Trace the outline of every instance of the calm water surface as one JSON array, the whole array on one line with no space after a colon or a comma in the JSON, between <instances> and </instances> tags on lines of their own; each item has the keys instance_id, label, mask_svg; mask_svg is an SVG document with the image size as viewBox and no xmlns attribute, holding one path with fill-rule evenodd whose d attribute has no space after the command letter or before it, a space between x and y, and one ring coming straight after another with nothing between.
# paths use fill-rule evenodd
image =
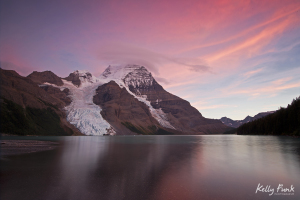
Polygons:
<instances>
[{"instance_id":1,"label":"calm water surface","mask_svg":"<svg viewBox=\"0 0 300 200\"><path fill-rule=\"evenodd\" d=\"M45 200L74 200L81 199L88 200L125 199L132 200L139 199L143 200L152 199L162 200L217 199L300 199L300 139L289 137L265 136L255 136L218 135L214 136L119 136L105 137L101 136L69 137L2 137L2 139L31 139L59 141L60 145L54 150L21 155L10 156L1 160L0 200L40 199ZM283 184L283 188L290 188L293 184L294 190L293 195L275 194L279 184ZM268 195L273 192L255 192L259 183L265 188L268 184L270 189L274 188L274 194Z\"/></svg>"}]
</instances>

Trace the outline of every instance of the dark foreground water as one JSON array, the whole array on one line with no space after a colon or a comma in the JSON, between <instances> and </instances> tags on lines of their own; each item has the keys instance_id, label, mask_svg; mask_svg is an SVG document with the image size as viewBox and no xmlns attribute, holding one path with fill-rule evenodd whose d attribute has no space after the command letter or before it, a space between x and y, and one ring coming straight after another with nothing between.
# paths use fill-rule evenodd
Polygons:
<instances>
[{"instance_id":1,"label":"dark foreground water","mask_svg":"<svg viewBox=\"0 0 300 200\"><path fill-rule=\"evenodd\" d=\"M217 199L300 199L300 139L291 137L218 135L219 136L128 136L106 137L102 136L70 137L5 137L1 139L31 139L59 141L59 147L53 150L29 154L9 156L1 159L0 200L50 200L54 199L61 200L93 200L120 199L136 200L157 199L162 200ZM279 184L283 184L281 188L288 188L292 191L277 191ZM264 187L266 192L262 192Z\"/></svg>"}]
</instances>

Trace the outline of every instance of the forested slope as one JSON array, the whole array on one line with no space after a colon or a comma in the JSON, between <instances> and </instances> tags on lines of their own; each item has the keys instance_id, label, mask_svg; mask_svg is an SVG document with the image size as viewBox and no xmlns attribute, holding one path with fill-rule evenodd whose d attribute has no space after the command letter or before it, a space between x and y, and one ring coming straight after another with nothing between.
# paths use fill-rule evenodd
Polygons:
<instances>
[{"instance_id":1,"label":"forested slope","mask_svg":"<svg viewBox=\"0 0 300 200\"><path fill-rule=\"evenodd\" d=\"M292 101L293 102L286 107L288 108L281 108L274 113L262 118L253 121L248 123L244 124L237 129L237 134L244 135L296 135L300 136L300 96Z\"/></svg>"}]
</instances>

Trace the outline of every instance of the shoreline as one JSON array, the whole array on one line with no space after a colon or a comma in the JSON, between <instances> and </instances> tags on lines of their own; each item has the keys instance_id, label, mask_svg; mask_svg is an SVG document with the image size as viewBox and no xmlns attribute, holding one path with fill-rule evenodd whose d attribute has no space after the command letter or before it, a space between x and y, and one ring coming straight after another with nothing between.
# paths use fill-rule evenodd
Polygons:
<instances>
[{"instance_id":1,"label":"shoreline","mask_svg":"<svg viewBox=\"0 0 300 200\"><path fill-rule=\"evenodd\" d=\"M1 152L0 150L1 157L6 156L16 155L32 153L50 150L52 150L58 147L59 143L57 142L49 141L29 140L5 140L1 139Z\"/></svg>"}]
</instances>

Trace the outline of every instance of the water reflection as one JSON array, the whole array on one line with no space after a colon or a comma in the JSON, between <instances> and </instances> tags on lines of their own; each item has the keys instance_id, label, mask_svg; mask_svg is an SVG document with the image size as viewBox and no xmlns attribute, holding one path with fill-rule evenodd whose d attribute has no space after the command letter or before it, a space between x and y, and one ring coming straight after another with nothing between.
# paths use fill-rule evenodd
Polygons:
<instances>
[{"instance_id":1,"label":"water reflection","mask_svg":"<svg viewBox=\"0 0 300 200\"><path fill-rule=\"evenodd\" d=\"M88 188L86 188L89 183L89 175L95 173L98 164L102 157L104 157L107 152L109 144L104 140L100 137L66 137L63 143L63 148L61 151L61 155L58 162L58 171L61 177L55 181L56 188L54 188L46 195L47 199L56 199L59 197L65 197L62 199L85 199L88 194ZM55 193L51 192L53 189L56 191Z\"/></svg>"},{"instance_id":2,"label":"water reflection","mask_svg":"<svg viewBox=\"0 0 300 200\"><path fill-rule=\"evenodd\" d=\"M300 190L300 165L299 152L300 142L299 138L264 136L228 136L135 136L103 137L99 136L87 137L63 137L61 148L52 151L13 157L1 169L7 176L6 181L1 180L0 185L2 192L1 199L114 199L242 199L285 199L287 196L270 196L266 193L255 193L258 184L269 185L277 189L278 183L288 187L293 184L296 190L294 196L288 196L289 199L299 199ZM23 187L22 191L17 189ZM35 166L34 171L31 166Z\"/></svg>"}]
</instances>

